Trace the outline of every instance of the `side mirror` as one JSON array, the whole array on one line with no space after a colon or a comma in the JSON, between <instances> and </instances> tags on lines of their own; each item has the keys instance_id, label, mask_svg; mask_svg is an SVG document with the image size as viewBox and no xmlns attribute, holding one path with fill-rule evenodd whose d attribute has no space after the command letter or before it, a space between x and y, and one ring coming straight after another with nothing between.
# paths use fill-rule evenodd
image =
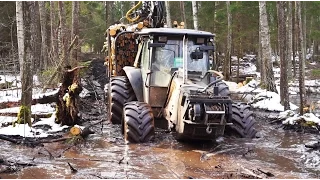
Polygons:
<instances>
[{"instance_id":1,"label":"side mirror","mask_svg":"<svg viewBox=\"0 0 320 180\"><path fill-rule=\"evenodd\" d=\"M203 52L201 51L194 51L196 52L192 52L191 55L191 59L202 59L203 57Z\"/></svg>"}]
</instances>

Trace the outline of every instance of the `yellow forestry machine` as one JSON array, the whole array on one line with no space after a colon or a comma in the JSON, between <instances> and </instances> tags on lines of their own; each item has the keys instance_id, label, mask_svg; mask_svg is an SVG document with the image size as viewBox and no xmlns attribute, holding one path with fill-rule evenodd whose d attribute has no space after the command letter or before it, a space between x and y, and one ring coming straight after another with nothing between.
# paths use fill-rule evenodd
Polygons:
<instances>
[{"instance_id":1,"label":"yellow forestry machine","mask_svg":"<svg viewBox=\"0 0 320 180\"><path fill-rule=\"evenodd\" d=\"M165 28L165 6L163 1L141 1L135 6L129 10L125 17L128 23L120 22L109 27L106 32L106 39L104 50L107 54L106 63L108 71L109 83L107 87L107 105L108 117L113 124L121 124L121 130L127 142L136 143L148 142L154 138L155 132L155 125L162 121L166 122L166 127L170 130L174 131L177 139L208 140L214 140L219 137L228 134L246 138L254 138L258 132L254 129L255 120L249 106L244 103L234 103L230 98L229 88L223 81L223 75L216 71L210 70L209 54L214 50L214 34L208 32L177 28Z\"/></svg>"}]
</instances>

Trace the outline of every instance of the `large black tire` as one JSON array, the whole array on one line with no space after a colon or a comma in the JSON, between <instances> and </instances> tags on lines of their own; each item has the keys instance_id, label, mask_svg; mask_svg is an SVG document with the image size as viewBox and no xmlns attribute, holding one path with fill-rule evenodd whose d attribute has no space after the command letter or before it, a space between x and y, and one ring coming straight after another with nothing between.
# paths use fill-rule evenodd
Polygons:
<instances>
[{"instance_id":1,"label":"large black tire","mask_svg":"<svg viewBox=\"0 0 320 180\"><path fill-rule=\"evenodd\" d=\"M108 104L108 110L109 118L112 124L121 124L121 123L123 112L124 103L136 100L136 97L134 92L127 77L123 76L118 76L116 77L112 77L110 81L110 86L108 92L110 92L110 94L108 94L109 103Z\"/></svg>"},{"instance_id":2,"label":"large black tire","mask_svg":"<svg viewBox=\"0 0 320 180\"><path fill-rule=\"evenodd\" d=\"M218 86L218 94L221 96L230 96L230 93L228 85L224 82L223 81L219 81L221 82L216 83L216 86Z\"/></svg>"},{"instance_id":3,"label":"large black tire","mask_svg":"<svg viewBox=\"0 0 320 180\"><path fill-rule=\"evenodd\" d=\"M227 126L226 129L226 133L232 135L234 135L241 138L255 138L257 133L257 130L255 130L254 126L256 122L253 113L250 109L250 106L244 103L234 103L236 104L232 104L232 117L231 122L234 124L231 126Z\"/></svg>"},{"instance_id":4,"label":"large black tire","mask_svg":"<svg viewBox=\"0 0 320 180\"><path fill-rule=\"evenodd\" d=\"M133 102L129 102L125 104L124 109L123 125L124 131L124 137L126 142L133 143L142 143L151 141L154 137L155 132L154 123L154 118L151 107L147 103L134 101Z\"/></svg>"}]
</instances>

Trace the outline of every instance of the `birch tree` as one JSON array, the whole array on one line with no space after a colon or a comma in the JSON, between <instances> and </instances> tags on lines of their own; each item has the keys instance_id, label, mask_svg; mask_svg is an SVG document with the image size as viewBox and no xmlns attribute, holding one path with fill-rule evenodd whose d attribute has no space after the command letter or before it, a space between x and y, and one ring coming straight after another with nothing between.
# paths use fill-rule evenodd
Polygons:
<instances>
[{"instance_id":1,"label":"birch tree","mask_svg":"<svg viewBox=\"0 0 320 180\"><path fill-rule=\"evenodd\" d=\"M31 15L34 3L27 1L22 2L17 0L16 5L16 10L17 32L18 46L20 69L21 81L22 85L21 90L22 90L21 99L21 104L17 119L14 123L24 124L28 123L29 126L31 126L31 112L32 90L32 73L31 69L33 61L32 53L31 40Z\"/></svg>"},{"instance_id":2,"label":"birch tree","mask_svg":"<svg viewBox=\"0 0 320 180\"><path fill-rule=\"evenodd\" d=\"M225 58L223 68L224 66L223 71L225 78L225 80L229 80L230 78L230 71L231 71L230 67L231 55L232 41L231 36L232 38L231 20L231 14L230 5L230 1L228 1L226 2L227 10L228 23L227 44L227 50Z\"/></svg>"},{"instance_id":3,"label":"birch tree","mask_svg":"<svg viewBox=\"0 0 320 180\"><path fill-rule=\"evenodd\" d=\"M39 3L40 22L41 32L41 56L42 62L41 67L45 69L47 69L48 63L48 37L46 25L47 25L46 11L45 7L45 3L46 2L42 1L37 2Z\"/></svg>"},{"instance_id":4,"label":"birch tree","mask_svg":"<svg viewBox=\"0 0 320 180\"><path fill-rule=\"evenodd\" d=\"M283 1L279 1L277 2L278 24L278 45L280 53L280 97L281 103L284 107L284 111L290 109L289 103L288 82L288 67L287 62L292 59L291 58L289 59L287 46L288 38L286 24L287 26L286 19L285 9L287 3Z\"/></svg>"},{"instance_id":5,"label":"birch tree","mask_svg":"<svg viewBox=\"0 0 320 180\"><path fill-rule=\"evenodd\" d=\"M301 116L304 112L303 113L303 109L306 105L306 98L305 79L304 81L305 73L305 64L306 54L306 50L304 46L305 42L303 28L301 8L301 3L302 2L298 1L296 3L296 17L297 17L296 21L297 25L298 41L299 61L299 81L300 107L300 112Z\"/></svg>"},{"instance_id":6,"label":"birch tree","mask_svg":"<svg viewBox=\"0 0 320 180\"><path fill-rule=\"evenodd\" d=\"M198 30L198 20L197 13L198 15L197 2L196 1L192 1L192 9L193 15L194 29L197 30Z\"/></svg>"},{"instance_id":7,"label":"birch tree","mask_svg":"<svg viewBox=\"0 0 320 180\"><path fill-rule=\"evenodd\" d=\"M171 28L172 26L171 20L170 9L170 5L169 1L165 1L166 13L166 21L167 27Z\"/></svg>"},{"instance_id":8,"label":"birch tree","mask_svg":"<svg viewBox=\"0 0 320 180\"><path fill-rule=\"evenodd\" d=\"M261 71L263 71L264 69L263 67L265 67L265 72L261 72L261 77L262 83L266 88L268 91L277 92L276 87L274 80L274 75L272 62L271 55L271 48L269 30L268 19L266 11L266 2L264 1L259 1L259 8L260 26L261 34L260 32L261 40L262 54L261 52L262 60L262 66ZM262 77L264 74L265 76L266 77Z\"/></svg>"},{"instance_id":9,"label":"birch tree","mask_svg":"<svg viewBox=\"0 0 320 180\"><path fill-rule=\"evenodd\" d=\"M17 31L17 35L18 49L18 53L20 68L20 77L22 77L24 69L22 68L24 68L23 63L24 65L25 58L24 43L25 45L24 21L23 6L23 2L19 1L17 1L16 4L16 13Z\"/></svg>"}]
</instances>

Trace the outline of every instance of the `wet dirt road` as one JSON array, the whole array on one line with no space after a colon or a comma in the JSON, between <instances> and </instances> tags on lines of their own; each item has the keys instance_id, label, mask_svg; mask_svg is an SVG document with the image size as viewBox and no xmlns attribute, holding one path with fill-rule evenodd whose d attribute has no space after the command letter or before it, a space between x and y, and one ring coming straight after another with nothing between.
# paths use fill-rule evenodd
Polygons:
<instances>
[{"instance_id":1,"label":"wet dirt road","mask_svg":"<svg viewBox=\"0 0 320 180\"><path fill-rule=\"evenodd\" d=\"M86 142L73 146L69 144L53 143L47 144L43 147L31 148L17 145L13 145L8 142L1 141L1 158L9 161L34 164L34 166L25 167L16 172L1 173L0 178L121 178L172 178L176 179L181 178L247 178L251 171L265 179L267 176L258 170L271 173L275 176L267 178L319 178L320 166L320 151L310 151L303 146L307 143L315 142L319 139L319 135L309 134L304 134L283 130L275 125L270 125L263 118L258 118L258 128L263 136L259 139L250 140L246 139L225 138L220 144L207 142L193 143L182 143L175 140L172 134L163 132L157 132L155 142L144 144L125 144L120 133L120 128L116 125L104 125L103 130L89 137ZM73 174L69 167L68 162L78 171ZM16 167L12 166L12 172L22 167Z\"/></svg>"}]
</instances>

